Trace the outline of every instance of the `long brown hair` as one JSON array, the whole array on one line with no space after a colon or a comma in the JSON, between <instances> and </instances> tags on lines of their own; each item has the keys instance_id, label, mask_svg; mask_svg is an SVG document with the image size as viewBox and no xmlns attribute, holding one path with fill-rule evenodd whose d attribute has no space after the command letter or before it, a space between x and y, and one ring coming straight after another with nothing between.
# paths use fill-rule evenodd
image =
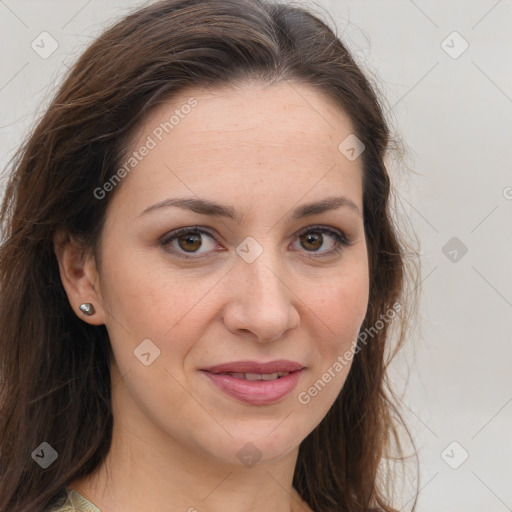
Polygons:
<instances>
[{"instance_id":1,"label":"long brown hair","mask_svg":"<svg viewBox=\"0 0 512 512\"><path fill-rule=\"evenodd\" d=\"M389 326L398 325L395 353L404 341L412 297L405 295L407 276L406 252L390 208L390 181L384 162L391 135L376 93L341 41L322 19L303 8L257 0L165 0L133 12L105 32L83 53L67 76L48 109L15 157L0 214L3 236L0 252L0 512L46 511L57 502L71 481L92 474L109 452L113 424L109 367L112 353L106 327L86 324L73 312L61 283L52 240L59 227L97 252L110 195L99 201L93 192L110 180L118 169L130 135L151 108L189 86L223 86L253 80L269 83L284 81L307 84L331 98L350 118L358 138L363 142L363 190L364 222L369 254L370 289L369 306L361 331L372 332L370 341L360 338L353 364L341 393L324 419L301 444L292 484L315 512L368 510L377 507L388 512L394 510L378 469L392 445L402 454L397 424L403 424L386 379ZM57 461L44 470L33 459L32 452L45 441L58 453ZM389 312L398 303L400 310L391 321Z\"/></svg>"}]
</instances>

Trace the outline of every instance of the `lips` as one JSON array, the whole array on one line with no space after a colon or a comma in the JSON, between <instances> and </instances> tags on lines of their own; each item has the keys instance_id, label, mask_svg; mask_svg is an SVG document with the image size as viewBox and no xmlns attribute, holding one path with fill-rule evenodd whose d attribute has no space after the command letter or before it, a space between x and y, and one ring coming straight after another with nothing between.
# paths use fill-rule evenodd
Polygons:
<instances>
[{"instance_id":1,"label":"lips","mask_svg":"<svg viewBox=\"0 0 512 512\"><path fill-rule=\"evenodd\" d=\"M289 373L300 370L304 367L301 364L293 361L285 360L277 360L264 363L252 361L241 361L217 365L203 369L206 371L217 374L222 373L231 373L258 374Z\"/></svg>"},{"instance_id":2,"label":"lips","mask_svg":"<svg viewBox=\"0 0 512 512\"><path fill-rule=\"evenodd\" d=\"M213 366L202 370L202 371L216 387L229 396L243 402L255 405L264 405L276 403L290 393L297 384L304 366L296 362L284 360L278 360L265 363L250 361L242 361Z\"/></svg>"}]
</instances>

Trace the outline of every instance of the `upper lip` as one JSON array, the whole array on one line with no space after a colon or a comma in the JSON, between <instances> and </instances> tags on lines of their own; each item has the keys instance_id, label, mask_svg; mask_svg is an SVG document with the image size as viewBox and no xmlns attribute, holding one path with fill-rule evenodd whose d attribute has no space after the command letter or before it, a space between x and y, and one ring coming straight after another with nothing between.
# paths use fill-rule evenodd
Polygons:
<instances>
[{"instance_id":1,"label":"upper lip","mask_svg":"<svg viewBox=\"0 0 512 512\"><path fill-rule=\"evenodd\" d=\"M221 364L202 369L212 373L244 373L269 374L279 372L291 372L300 370L305 367L301 364L293 361L285 360L276 360L268 362L246 361L239 361Z\"/></svg>"}]
</instances>

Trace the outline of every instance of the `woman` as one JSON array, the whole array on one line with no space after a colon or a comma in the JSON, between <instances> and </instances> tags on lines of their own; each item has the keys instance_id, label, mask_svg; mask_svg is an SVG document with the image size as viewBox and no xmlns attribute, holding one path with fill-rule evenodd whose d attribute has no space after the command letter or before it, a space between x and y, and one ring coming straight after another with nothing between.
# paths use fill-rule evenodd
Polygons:
<instances>
[{"instance_id":1,"label":"woman","mask_svg":"<svg viewBox=\"0 0 512 512\"><path fill-rule=\"evenodd\" d=\"M412 297L406 294L404 246L391 219L389 204L390 181L383 162L390 134L374 91L341 42L324 23L303 9L260 1L171 0L159 2L129 15L99 37L79 59L15 161L0 215L5 235L1 251L1 359L2 365L0 510L13 512L86 510L109 512L151 510L328 511L395 510L379 473L391 446L398 438L386 376L389 326L399 326L398 348L404 339Z\"/></svg>"}]
</instances>

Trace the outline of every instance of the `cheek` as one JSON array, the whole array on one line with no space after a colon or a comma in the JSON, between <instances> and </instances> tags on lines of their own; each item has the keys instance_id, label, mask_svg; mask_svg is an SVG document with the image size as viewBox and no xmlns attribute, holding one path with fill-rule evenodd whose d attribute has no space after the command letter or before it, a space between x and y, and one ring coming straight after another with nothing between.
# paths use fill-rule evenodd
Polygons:
<instances>
[{"instance_id":1,"label":"cheek","mask_svg":"<svg viewBox=\"0 0 512 512\"><path fill-rule=\"evenodd\" d=\"M308 304L312 312L309 318L314 319L315 327L310 329L313 334L311 338L311 372L297 394L298 410L303 413L307 410L307 415L311 420L311 425L316 426L327 413L342 389L352 365L356 340L365 317L368 304L368 275L365 268L361 267L360 271L351 273L350 277L333 279L324 282L323 288L311 297Z\"/></svg>"},{"instance_id":2,"label":"cheek","mask_svg":"<svg viewBox=\"0 0 512 512\"><path fill-rule=\"evenodd\" d=\"M311 288L303 292L304 296L308 297L307 303L313 316L317 318L323 325L323 330L328 338L341 341L347 337L352 336L353 332L359 330L367 311L369 295L369 283L367 267L362 262L337 275L333 275L330 279L322 279L321 284L312 294Z\"/></svg>"},{"instance_id":3,"label":"cheek","mask_svg":"<svg viewBox=\"0 0 512 512\"><path fill-rule=\"evenodd\" d=\"M318 395L322 398L315 399L311 406L320 410L324 413L337 396L343 385L350 370L353 360L356 340L365 317L368 305L369 291L368 271L364 259L349 267L350 271L341 273L329 279L323 279L320 286L313 294L309 292L307 304L311 311L309 317L313 324L308 328L312 334L310 338L311 347L312 372L308 382L308 388L303 389L310 399ZM302 399L301 404L307 403ZM307 390L311 388L311 395Z\"/></svg>"},{"instance_id":4,"label":"cheek","mask_svg":"<svg viewBox=\"0 0 512 512\"><path fill-rule=\"evenodd\" d=\"M147 336L151 333L160 337L172 328L174 324L184 317L200 292L197 288L186 283L183 273L165 266L155 258L144 251L120 251L121 255L106 258L103 266L102 285L102 295L105 304L114 318L139 336ZM116 254L106 248L105 254Z\"/></svg>"},{"instance_id":5,"label":"cheek","mask_svg":"<svg viewBox=\"0 0 512 512\"><path fill-rule=\"evenodd\" d=\"M185 270L172 269L157 257L153 260L141 251L125 251L123 256L105 259L102 278L102 297L108 315L107 326L117 363L123 372L139 364L132 353L143 341L149 339L159 349L158 366L171 369L179 367L194 344L201 337L211 311L209 291L214 292L214 286L219 280L218 276L209 278L193 276Z\"/></svg>"},{"instance_id":6,"label":"cheek","mask_svg":"<svg viewBox=\"0 0 512 512\"><path fill-rule=\"evenodd\" d=\"M158 411L165 407L186 408L190 397L178 383L183 381L182 365L195 340L200 339L201 322L196 321L201 308L201 300L208 288L206 283L198 282L193 286L183 274L156 265L148 265L148 257L136 252L131 254L105 261L103 268L102 284L103 298L108 314L107 327L117 366L130 396L149 417L158 417ZM144 356L149 354L144 363Z\"/></svg>"}]
</instances>

